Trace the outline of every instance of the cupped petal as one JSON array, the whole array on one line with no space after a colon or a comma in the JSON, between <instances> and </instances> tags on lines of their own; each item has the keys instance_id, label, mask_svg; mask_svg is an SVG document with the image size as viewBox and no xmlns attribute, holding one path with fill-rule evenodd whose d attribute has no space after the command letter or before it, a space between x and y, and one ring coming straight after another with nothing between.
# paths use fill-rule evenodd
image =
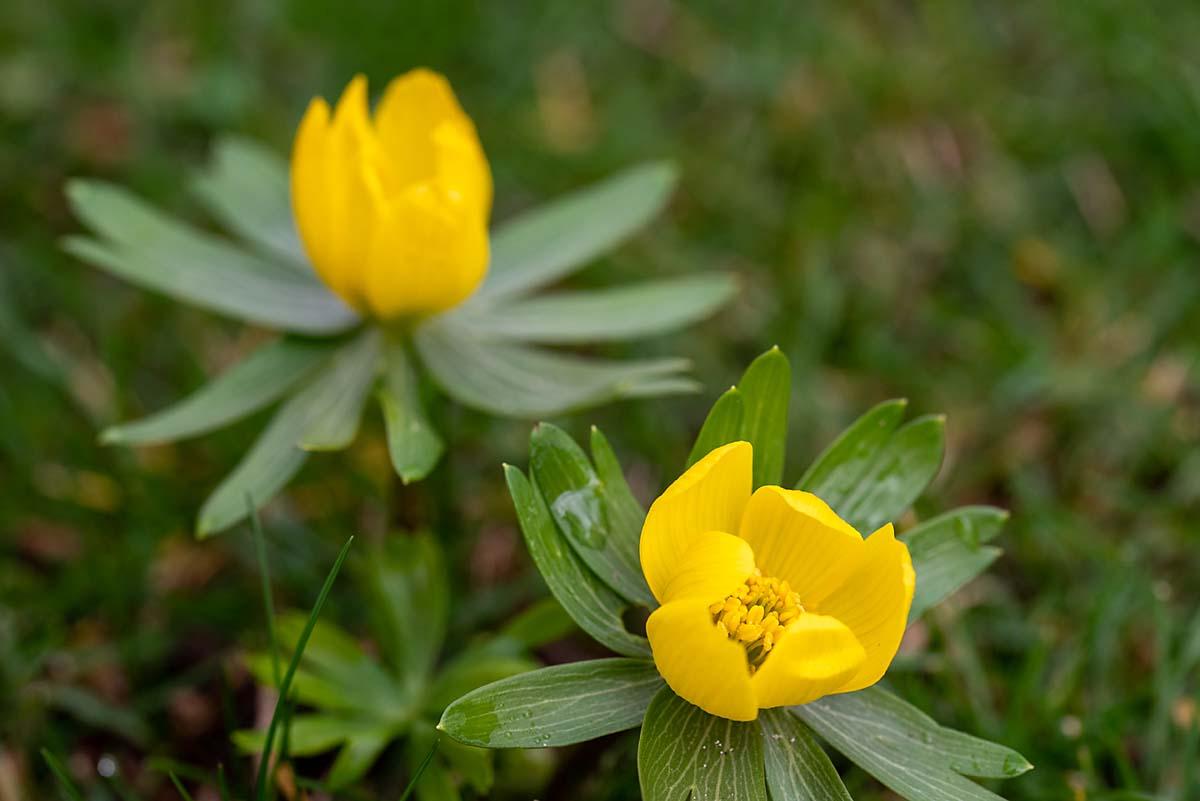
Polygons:
<instances>
[{"instance_id":1,"label":"cupped petal","mask_svg":"<svg viewBox=\"0 0 1200 801\"><path fill-rule=\"evenodd\" d=\"M340 297L361 310L364 304L364 265L374 232L385 211L384 203L386 199L379 182L378 147L369 123L366 78L359 74L348 84L334 110L327 148L325 187L328 194L326 231L331 235L328 262L315 264L319 275Z\"/></svg>"},{"instance_id":2,"label":"cupped petal","mask_svg":"<svg viewBox=\"0 0 1200 801\"><path fill-rule=\"evenodd\" d=\"M804 704L836 691L860 670L865 660L864 649L847 626L833 617L804 612L788 626L787 631L752 677L751 683L758 707L763 708Z\"/></svg>"},{"instance_id":3,"label":"cupped petal","mask_svg":"<svg viewBox=\"0 0 1200 801\"><path fill-rule=\"evenodd\" d=\"M488 241L485 223L445 197L436 186L421 184L409 188L393 201L386 216L376 230L365 260L365 297L371 313L381 319L432 313L452 307L466 299L482 281L488 262Z\"/></svg>"},{"instance_id":4,"label":"cupped petal","mask_svg":"<svg viewBox=\"0 0 1200 801\"><path fill-rule=\"evenodd\" d=\"M823 501L812 493L772 486L762 486L751 497L741 521L739 533L753 548L758 568L766 574L787 580L805 606L817 604L844 581L862 558L864 546L863 538L853 527L844 521Z\"/></svg>"},{"instance_id":5,"label":"cupped petal","mask_svg":"<svg viewBox=\"0 0 1200 801\"><path fill-rule=\"evenodd\" d=\"M659 601L663 603L665 588L698 537L708 531L736 532L752 486L752 446L743 441L728 444L714 450L697 462L665 490L651 506L642 529L639 548L641 565L649 587Z\"/></svg>"},{"instance_id":6,"label":"cupped petal","mask_svg":"<svg viewBox=\"0 0 1200 801\"><path fill-rule=\"evenodd\" d=\"M486 222L490 215L493 196L493 182L488 162L472 121L464 115L458 120L449 120L438 126L433 135L439 181L448 195L465 205Z\"/></svg>"},{"instance_id":7,"label":"cupped petal","mask_svg":"<svg viewBox=\"0 0 1200 801\"><path fill-rule=\"evenodd\" d=\"M895 655L904 632L915 586L915 575L907 546L895 538L892 524L887 524L866 539L863 557L853 573L818 605L822 614L835 617L851 630L865 651L866 658L859 670L837 692L848 692L871 686L882 677Z\"/></svg>"},{"instance_id":8,"label":"cupped petal","mask_svg":"<svg viewBox=\"0 0 1200 801\"><path fill-rule=\"evenodd\" d=\"M757 718L757 707L751 684L745 650L719 631L713 622L706 603L698 599L685 599L666 604L653 612L647 621L647 633L656 666L664 679L677 695L711 714L732 720L747 721Z\"/></svg>"},{"instance_id":9,"label":"cupped petal","mask_svg":"<svg viewBox=\"0 0 1200 801\"><path fill-rule=\"evenodd\" d=\"M433 177L439 164L433 134L445 123L471 125L445 76L424 68L417 68L397 77L389 83L375 111L375 128L400 181L405 184L427 181Z\"/></svg>"},{"instance_id":10,"label":"cupped petal","mask_svg":"<svg viewBox=\"0 0 1200 801\"><path fill-rule=\"evenodd\" d=\"M748 542L734 535L720 531L709 531L696 537L687 553L676 568L663 590L663 603L688 598L703 600L710 604L722 600L736 590L755 569L755 556Z\"/></svg>"},{"instance_id":11,"label":"cupped petal","mask_svg":"<svg viewBox=\"0 0 1200 801\"><path fill-rule=\"evenodd\" d=\"M328 193L326 189L326 160L328 156L328 140L330 117L330 108L324 99L318 97L311 101L298 128L293 145L290 167L290 190L292 207L298 233L307 256L314 265L329 265L333 263L332 250L334 235L329 229Z\"/></svg>"}]
</instances>

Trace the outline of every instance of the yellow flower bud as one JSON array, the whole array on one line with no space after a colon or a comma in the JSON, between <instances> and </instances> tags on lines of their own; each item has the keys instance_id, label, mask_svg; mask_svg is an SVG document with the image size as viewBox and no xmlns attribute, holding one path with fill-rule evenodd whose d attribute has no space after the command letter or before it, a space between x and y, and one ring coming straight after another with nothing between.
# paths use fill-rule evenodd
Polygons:
<instances>
[{"instance_id":1,"label":"yellow flower bud","mask_svg":"<svg viewBox=\"0 0 1200 801\"><path fill-rule=\"evenodd\" d=\"M431 314L456 306L472 294L485 276L488 260L487 228L492 198L491 173L471 119L462 111L445 77L421 68L392 80L371 117L368 108L366 79L360 74L349 83L332 113L324 98L312 100L296 134L291 161L292 205L300 239L318 275L332 291L363 314L382 320Z\"/></svg>"}]
</instances>

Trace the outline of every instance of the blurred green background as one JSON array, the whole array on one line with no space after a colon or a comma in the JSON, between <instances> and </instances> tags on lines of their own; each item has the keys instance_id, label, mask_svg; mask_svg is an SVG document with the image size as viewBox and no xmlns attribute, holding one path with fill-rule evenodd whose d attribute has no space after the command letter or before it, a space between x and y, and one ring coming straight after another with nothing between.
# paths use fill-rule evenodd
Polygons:
<instances>
[{"instance_id":1,"label":"blurred green background","mask_svg":"<svg viewBox=\"0 0 1200 801\"><path fill-rule=\"evenodd\" d=\"M682 166L682 189L653 228L582 275L583 285L717 268L738 272L745 287L733 306L690 332L635 347L639 354L686 354L708 389L702 396L629 402L562 422L578 436L594 421L610 435L644 500L677 474L709 403L757 353L777 342L792 358L796 376L788 479L870 403L906 395L914 413L947 412L949 457L917 515L976 501L1013 510L997 566L910 632L890 683L942 722L1018 748L1037 769L998 788L1008 799L1192 799L1200 789L1200 448L1200 6L1192 2L745 4L632 0L597 3L420 1L416 2L15 0L0 13L0 694L0 801L49 796L51 784L36 748L55 750L93 798L175 798L153 759L238 766L227 732L256 720L256 693L238 655L265 638L252 544L244 528L200 545L188 533L197 505L237 459L257 421L184 445L128 451L97 446L99 427L167 405L262 339L263 335L131 288L61 254L55 239L75 229L61 190L69 175L109 178L197 221L184 186L219 131L255 136L284 152L310 95L334 96L355 72L366 72L377 92L389 77L421 64L447 73L480 130L497 181L496 219L641 160L668 156ZM315 459L266 519L280 601L307 606L347 532L381 536L390 526L429 522L449 539L462 595L460 632L500 619L538 593L501 480L499 462L525 463L528 426L446 409L454 445L428 486L395 492L377 422L349 453ZM507 798L636 799L635 737L532 758L551 775L531 790L510 779ZM360 619L353 584L340 584L327 614L353 630ZM846 780L859 800L895 797L852 770ZM590 653L582 638L542 654L550 662Z\"/></svg>"}]
</instances>

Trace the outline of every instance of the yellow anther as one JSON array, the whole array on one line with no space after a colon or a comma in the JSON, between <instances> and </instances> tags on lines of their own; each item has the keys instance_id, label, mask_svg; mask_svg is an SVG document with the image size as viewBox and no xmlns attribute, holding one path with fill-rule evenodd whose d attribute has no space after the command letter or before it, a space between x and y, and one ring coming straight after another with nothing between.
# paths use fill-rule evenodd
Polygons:
<instances>
[{"instance_id":1,"label":"yellow anther","mask_svg":"<svg viewBox=\"0 0 1200 801\"><path fill-rule=\"evenodd\" d=\"M764 577L757 571L725 599L708 605L709 611L720 633L746 647L749 669L753 674L787 632L787 625L798 617L803 610L799 597L786 581L772 577Z\"/></svg>"}]
</instances>

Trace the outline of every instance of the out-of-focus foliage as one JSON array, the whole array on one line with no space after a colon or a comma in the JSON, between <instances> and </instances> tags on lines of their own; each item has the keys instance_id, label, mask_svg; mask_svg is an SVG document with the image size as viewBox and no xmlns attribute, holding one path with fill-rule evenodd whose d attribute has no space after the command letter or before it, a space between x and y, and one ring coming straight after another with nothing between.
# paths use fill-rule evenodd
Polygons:
<instances>
[{"instance_id":1,"label":"out-of-focus foliage","mask_svg":"<svg viewBox=\"0 0 1200 801\"><path fill-rule=\"evenodd\" d=\"M713 395L772 341L793 357L790 453L813 453L873 402L907 396L912 415L946 411L948 460L916 514L971 502L1009 508L1004 560L913 628L890 682L899 693L943 723L1014 747L1038 768L1003 785L1010 799L1112 798L1119 789L1186 798L1200 778L1195 510L1200 498L1198 335L1200 312L1200 8L1190 2L792 4L615 0L597 4L437 2L106 2L16 0L0 17L0 531L6 558L0 573L0 774L48 790L50 778L32 750L46 744L96 793L116 793L94 768L109 755L126 783L147 791L168 784L146 756L240 767L226 733L254 723L254 690L236 655L247 638L265 643L251 545L244 535L198 546L189 539L189 514L243 450L259 419L200 442L131 451L96 447L99 428L161 408L255 348L259 335L118 283L59 252L54 238L76 232L61 191L65 177L83 173L119 182L175 212L190 213L180 165L201 164L216 131L243 132L284 150L308 96L333 93L358 69L378 82L419 63L449 74L475 119L496 172L498 219L652 156L680 165L680 192L650 233L582 274L573 288L716 268L741 274L741 300L699 330L643 345L603 347L602 356L690 356ZM281 600L308 600L349 527L377 537L409 518L454 535L447 563L472 594L451 627L460 634L501 619L537 594L496 464L522 455L527 426L435 409L436 424L465 444L417 491L394 488L381 424L344 455L308 467L267 519ZM590 415L633 463L634 491L644 500L683 464L713 396L631 403ZM609 750L573 749L541 798L620 800L636 794L636 748L625 741ZM361 635L352 591L339 585L325 617ZM515 794L546 765L500 761L497 784ZM863 773L846 773L855 799L884 797ZM564 662L598 654L581 642L545 656ZM578 439L586 421L564 421Z\"/></svg>"}]
</instances>

